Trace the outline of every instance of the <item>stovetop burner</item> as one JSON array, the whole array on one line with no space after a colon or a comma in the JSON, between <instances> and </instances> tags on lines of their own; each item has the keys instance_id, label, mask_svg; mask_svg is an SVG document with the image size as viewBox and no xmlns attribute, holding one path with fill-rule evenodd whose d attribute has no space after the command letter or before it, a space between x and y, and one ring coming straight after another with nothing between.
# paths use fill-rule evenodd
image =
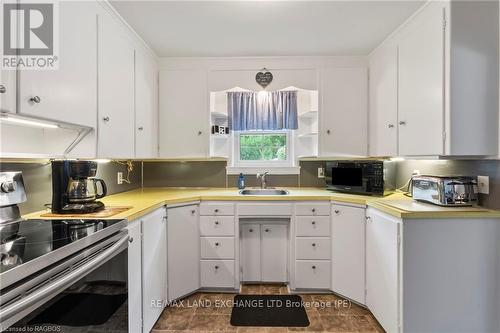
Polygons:
<instances>
[{"instance_id":1,"label":"stovetop burner","mask_svg":"<svg viewBox=\"0 0 500 333\"><path fill-rule=\"evenodd\" d=\"M18 266L29 262L34 259L38 258L70 244L82 241L99 232L122 221L118 219L110 220L91 220L75 219L53 220L44 220L36 219L34 220L23 220L18 223L18 232L0 246L1 261L0 262L0 273L4 273Z\"/></svg>"}]
</instances>

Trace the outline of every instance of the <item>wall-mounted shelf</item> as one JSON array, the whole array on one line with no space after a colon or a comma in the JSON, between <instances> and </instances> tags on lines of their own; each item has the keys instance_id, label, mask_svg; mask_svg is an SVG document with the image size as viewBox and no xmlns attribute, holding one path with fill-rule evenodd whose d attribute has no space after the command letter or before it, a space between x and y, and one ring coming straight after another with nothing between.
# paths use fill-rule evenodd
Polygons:
<instances>
[{"instance_id":1,"label":"wall-mounted shelf","mask_svg":"<svg viewBox=\"0 0 500 333\"><path fill-rule=\"evenodd\" d=\"M211 116L214 116L212 117L222 119L226 119L228 118L228 114L226 113L215 111L211 111Z\"/></svg>"},{"instance_id":2,"label":"wall-mounted shelf","mask_svg":"<svg viewBox=\"0 0 500 333\"><path fill-rule=\"evenodd\" d=\"M306 133L300 134L296 137L301 138L308 138L315 137L319 134L315 132L313 133Z\"/></svg>"},{"instance_id":3,"label":"wall-mounted shelf","mask_svg":"<svg viewBox=\"0 0 500 333\"><path fill-rule=\"evenodd\" d=\"M302 113L298 115L298 117L303 118L303 119L317 117L318 115L318 111L308 111L303 113Z\"/></svg>"}]
</instances>

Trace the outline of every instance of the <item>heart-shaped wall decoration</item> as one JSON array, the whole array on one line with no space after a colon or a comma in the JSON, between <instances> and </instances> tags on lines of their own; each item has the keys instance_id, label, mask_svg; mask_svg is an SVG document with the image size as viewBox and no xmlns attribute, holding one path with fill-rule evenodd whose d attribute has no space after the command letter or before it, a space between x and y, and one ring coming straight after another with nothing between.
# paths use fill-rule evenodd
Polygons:
<instances>
[{"instance_id":1,"label":"heart-shaped wall decoration","mask_svg":"<svg viewBox=\"0 0 500 333\"><path fill-rule=\"evenodd\" d=\"M257 73L255 78L257 83L262 87L265 88L272 82L273 78L273 74L265 69L264 68L265 72L261 71Z\"/></svg>"}]
</instances>

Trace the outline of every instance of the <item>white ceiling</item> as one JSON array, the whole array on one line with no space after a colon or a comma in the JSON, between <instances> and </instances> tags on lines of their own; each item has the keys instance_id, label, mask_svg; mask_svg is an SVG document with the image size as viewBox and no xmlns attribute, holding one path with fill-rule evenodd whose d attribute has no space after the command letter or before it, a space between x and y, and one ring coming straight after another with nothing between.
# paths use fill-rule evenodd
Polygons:
<instances>
[{"instance_id":1,"label":"white ceiling","mask_svg":"<svg viewBox=\"0 0 500 333\"><path fill-rule=\"evenodd\" d=\"M160 56L179 56L183 57L208 56L279 56L324 55L366 55L424 3L421 1L373 1L200 1L112 1L113 6L124 18L153 49Z\"/></svg>"}]
</instances>

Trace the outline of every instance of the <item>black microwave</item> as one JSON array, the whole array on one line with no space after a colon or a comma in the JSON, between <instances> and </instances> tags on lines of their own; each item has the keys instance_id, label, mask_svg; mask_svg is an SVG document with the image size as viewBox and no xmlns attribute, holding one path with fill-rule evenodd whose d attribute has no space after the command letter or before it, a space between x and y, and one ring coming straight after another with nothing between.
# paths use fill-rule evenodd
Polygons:
<instances>
[{"instance_id":1,"label":"black microwave","mask_svg":"<svg viewBox=\"0 0 500 333\"><path fill-rule=\"evenodd\" d=\"M331 190L336 191L356 194L373 195L383 196L389 193L395 189L395 163L390 161L374 160L359 160L357 161L332 161L326 162L325 176L327 188Z\"/></svg>"}]
</instances>

